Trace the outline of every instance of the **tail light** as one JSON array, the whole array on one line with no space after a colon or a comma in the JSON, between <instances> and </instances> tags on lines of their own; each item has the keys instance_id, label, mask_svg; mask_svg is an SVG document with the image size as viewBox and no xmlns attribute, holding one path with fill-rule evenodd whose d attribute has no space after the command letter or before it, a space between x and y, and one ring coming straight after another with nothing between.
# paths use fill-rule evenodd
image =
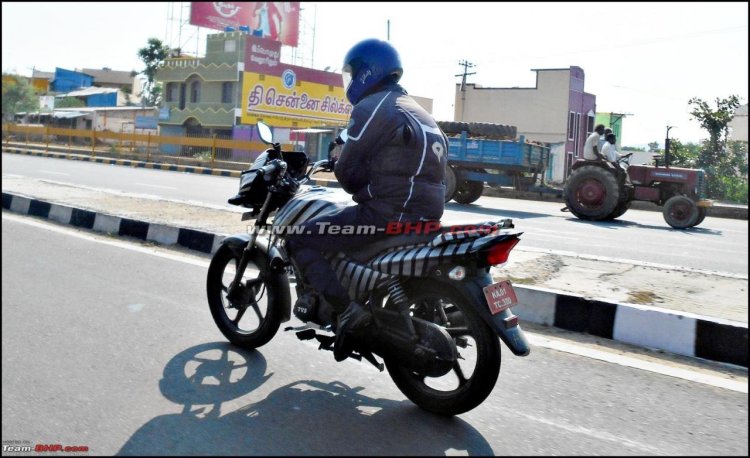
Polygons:
<instances>
[{"instance_id":1,"label":"tail light","mask_svg":"<svg viewBox=\"0 0 750 458\"><path fill-rule=\"evenodd\" d=\"M486 253L485 261L487 265L495 265L502 264L506 262L511 251L519 241L520 239L514 236L503 241L491 247Z\"/></svg>"}]
</instances>

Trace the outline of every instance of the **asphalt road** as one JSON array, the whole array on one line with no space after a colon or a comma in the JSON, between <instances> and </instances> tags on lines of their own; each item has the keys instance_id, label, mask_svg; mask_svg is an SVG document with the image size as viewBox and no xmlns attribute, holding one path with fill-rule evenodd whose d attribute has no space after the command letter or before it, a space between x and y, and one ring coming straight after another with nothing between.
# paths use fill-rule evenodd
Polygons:
<instances>
[{"instance_id":1,"label":"asphalt road","mask_svg":"<svg viewBox=\"0 0 750 458\"><path fill-rule=\"evenodd\" d=\"M386 374L356 360L335 364L331 354L282 331L267 345L252 353L229 347L211 319L205 300L206 258L163 255L171 252L89 234L23 217L6 217L2 225L2 439L89 447L91 454L246 455L627 455L748 455L748 394L535 346L528 358L516 358L505 348L499 383L484 405L453 419L438 418L413 406L398 390Z\"/></svg>"},{"instance_id":2,"label":"asphalt road","mask_svg":"<svg viewBox=\"0 0 750 458\"><path fill-rule=\"evenodd\" d=\"M667 225L660 212L629 210L620 219L610 222L592 222L579 220L570 214L560 212L560 203L488 197L482 197L473 205L448 204L443 219L444 223L462 224L501 218L513 218L517 228L525 232L518 249L532 249L598 256L748 275L748 221L709 217L699 226L690 230L676 230ZM97 164L66 160L9 154L2 154L3 175L16 175L136 194L146 194L172 200L187 201L233 209L225 200L236 193L239 183L237 178L221 177Z\"/></svg>"}]
</instances>

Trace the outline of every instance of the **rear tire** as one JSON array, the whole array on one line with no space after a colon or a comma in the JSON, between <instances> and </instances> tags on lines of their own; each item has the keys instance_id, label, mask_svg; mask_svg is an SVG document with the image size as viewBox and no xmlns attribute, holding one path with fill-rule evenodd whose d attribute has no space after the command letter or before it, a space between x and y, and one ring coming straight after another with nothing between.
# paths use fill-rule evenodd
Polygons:
<instances>
[{"instance_id":1,"label":"rear tire","mask_svg":"<svg viewBox=\"0 0 750 458\"><path fill-rule=\"evenodd\" d=\"M615 209L605 220L613 220L621 216L629 209L631 202L629 201L624 201L619 203Z\"/></svg>"},{"instance_id":2,"label":"rear tire","mask_svg":"<svg viewBox=\"0 0 750 458\"><path fill-rule=\"evenodd\" d=\"M498 335L482 319L468 298L453 287L432 280L412 280L404 288L412 308L412 315L431 321L441 326L447 326L439 317L439 313L432 312L431 306L442 307L450 322L451 334L459 352L461 364L443 377L433 378L421 376L391 360L386 359L385 364L392 379L403 394L421 408L440 415L451 416L466 412L478 406L489 396L495 385L499 374L501 362L501 352ZM465 372L473 363L471 374ZM454 331L459 328L463 331Z\"/></svg>"},{"instance_id":3,"label":"rear tire","mask_svg":"<svg viewBox=\"0 0 750 458\"><path fill-rule=\"evenodd\" d=\"M691 199L682 195L676 195L668 199L664 205L663 214L665 221L674 228L679 229L683 229L694 226L699 218L699 212L696 203Z\"/></svg>"},{"instance_id":4,"label":"rear tire","mask_svg":"<svg viewBox=\"0 0 750 458\"><path fill-rule=\"evenodd\" d=\"M457 186L457 182L456 175L454 171L450 166L446 166L445 175L445 184L446 188L445 195L445 203L449 202L454 196L456 192Z\"/></svg>"},{"instance_id":5,"label":"rear tire","mask_svg":"<svg viewBox=\"0 0 750 458\"><path fill-rule=\"evenodd\" d=\"M480 198L484 189L484 183L478 181L462 180L457 184L457 188L453 197L456 202L463 204L469 204L474 202Z\"/></svg>"},{"instance_id":6,"label":"rear tire","mask_svg":"<svg viewBox=\"0 0 750 458\"><path fill-rule=\"evenodd\" d=\"M233 344L246 349L255 349L269 342L279 329L281 323L282 309L290 307L291 301L289 284L286 275L273 272L268 269L266 256L257 249L251 259L242 279L243 283L249 280L261 279L257 286L253 288L255 304L249 303L233 307L227 297L227 289L234 276L234 271L230 266L238 267L240 256L226 245L222 245L211 260L207 277L207 294L210 311L217 326L224 336Z\"/></svg>"},{"instance_id":7,"label":"rear tire","mask_svg":"<svg viewBox=\"0 0 750 458\"><path fill-rule=\"evenodd\" d=\"M595 165L585 165L575 170L568 179L564 189L564 199L571 212L580 219L597 221L607 219L615 210L620 200L620 191L615 174L601 166Z\"/></svg>"}]
</instances>

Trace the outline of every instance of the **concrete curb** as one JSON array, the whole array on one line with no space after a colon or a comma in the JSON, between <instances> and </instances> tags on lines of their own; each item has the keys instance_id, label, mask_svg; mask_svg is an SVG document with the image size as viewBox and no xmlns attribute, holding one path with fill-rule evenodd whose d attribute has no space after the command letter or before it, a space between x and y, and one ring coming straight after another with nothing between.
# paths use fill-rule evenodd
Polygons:
<instances>
[{"instance_id":1,"label":"concrete curb","mask_svg":"<svg viewBox=\"0 0 750 458\"><path fill-rule=\"evenodd\" d=\"M635 345L663 350L686 356L696 357L748 367L748 324L652 307L608 302L542 288L514 285L520 304L513 309L522 320L593 335ZM214 253L226 235L135 220L48 202L16 194L2 192L3 208L20 214L40 217L76 227L168 245L176 245L204 253Z\"/></svg>"}]
</instances>

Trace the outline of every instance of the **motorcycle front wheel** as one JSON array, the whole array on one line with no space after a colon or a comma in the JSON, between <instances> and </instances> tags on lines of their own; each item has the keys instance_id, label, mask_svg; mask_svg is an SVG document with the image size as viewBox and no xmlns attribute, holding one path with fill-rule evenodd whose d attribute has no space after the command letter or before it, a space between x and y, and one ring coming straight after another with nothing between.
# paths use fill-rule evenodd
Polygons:
<instances>
[{"instance_id":1,"label":"motorcycle front wheel","mask_svg":"<svg viewBox=\"0 0 750 458\"><path fill-rule=\"evenodd\" d=\"M267 258L257 249L249 262L241 281L244 289L246 300L232 302L227 297L229 286L233 280L240 261L240 255L224 244L217 251L210 263L207 278L207 296L210 310L215 323L222 333L231 343L246 349L254 349L266 344L273 338L280 326L283 307L289 308L291 301L288 278L283 274L273 272L268 268Z\"/></svg>"},{"instance_id":2,"label":"motorcycle front wheel","mask_svg":"<svg viewBox=\"0 0 750 458\"><path fill-rule=\"evenodd\" d=\"M450 286L439 282L427 280L414 280L404 287L408 298L412 315L432 322L444 328L455 342L459 356L451 372L441 377L429 377L419 374L400 365L396 361L386 359L385 364L392 379L403 394L421 408L440 415L451 416L466 412L476 407L486 399L493 389L499 375L501 360L501 352L498 336L483 320L467 298L458 290Z\"/></svg>"}]
</instances>

